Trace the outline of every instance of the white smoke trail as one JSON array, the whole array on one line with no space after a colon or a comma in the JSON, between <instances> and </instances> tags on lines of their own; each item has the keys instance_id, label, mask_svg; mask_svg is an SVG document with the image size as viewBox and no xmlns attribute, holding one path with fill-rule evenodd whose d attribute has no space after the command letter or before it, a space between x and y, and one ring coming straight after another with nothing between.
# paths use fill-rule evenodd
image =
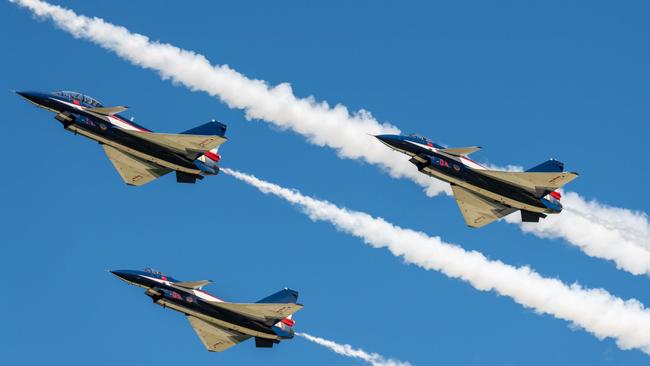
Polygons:
<instances>
[{"instance_id":1,"label":"white smoke trail","mask_svg":"<svg viewBox=\"0 0 650 366\"><path fill-rule=\"evenodd\" d=\"M319 146L327 146L336 150L341 157L364 160L369 163L379 165L393 177L406 177L426 188L427 194L434 195L448 189L447 184L424 177L413 169L411 164L385 147L369 134L399 134L399 129L386 123L380 123L364 110L352 113L343 105L330 106L325 102L316 102L314 97L299 98L294 95L289 84L283 83L271 88L264 80L250 79L225 65L213 65L202 55L167 44L152 41L146 36L129 32L126 28L108 23L99 18L91 18L77 14L70 10L38 0L9 0L33 11L37 16L51 18L58 27L78 38L88 39L138 66L158 71L163 79L170 79L193 90L200 90L219 98L230 107L245 110L247 119L258 119L268 121L283 129L290 129L307 137L310 142Z\"/></svg>"},{"instance_id":2,"label":"white smoke trail","mask_svg":"<svg viewBox=\"0 0 650 366\"><path fill-rule=\"evenodd\" d=\"M424 269L439 271L450 277L462 279L481 291L493 290L501 295L510 297L516 302L541 314L548 314L567 321L588 331L599 339L612 337L621 349L637 348L650 355L650 312L637 299L623 300L612 295L603 289L586 289L576 283L568 285L557 279L545 278L527 266L515 267L502 262L488 259L478 251L467 251L456 245L444 242L440 237L430 237L423 233L393 225L381 218L373 217L365 213L338 207L331 203L302 195L298 191L281 187L250 175L224 168L223 172L255 187L264 193L275 195L296 205L312 219L330 222L339 230L360 238L367 244L375 248L387 248L392 254Z\"/></svg>"},{"instance_id":3,"label":"white smoke trail","mask_svg":"<svg viewBox=\"0 0 650 366\"><path fill-rule=\"evenodd\" d=\"M225 65L213 65L202 55L167 44L156 42L143 35L129 32L126 28L108 23L101 19L82 16L70 10L38 0L9 0L29 9L38 16L52 19L55 24L75 37L87 39L140 67L156 70L164 78L185 86L192 90L200 90L218 98L231 107L244 110L247 118L265 120L281 128L291 130L305 136L311 143L335 149L340 157L362 160L379 166L393 177L410 179L424 188L428 196L450 191L447 184L419 173L402 155L392 151L366 134L397 134L401 131L394 126L379 122L364 110L351 113L342 105L330 106L325 102L317 102L313 97L297 98L287 82L273 87L261 80L250 79ZM594 201L589 202L575 193L567 193L565 203L567 210L558 217L549 218L538 225L522 225L522 230L543 237L560 237L579 247L588 255L614 261L618 267L634 274L650 274L650 224L645 213L602 205ZM519 222L512 214L508 222Z\"/></svg>"},{"instance_id":4,"label":"white smoke trail","mask_svg":"<svg viewBox=\"0 0 650 366\"><path fill-rule=\"evenodd\" d=\"M646 213L605 206L595 201L589 202L574 192L564 192L562 199L564 210L560 215L551 215L537 223L521 223L519 215L512 214L505 219L509 222L520 223L522 231L544 238L562 238L577 246L589 256L613 260L618 269L623 269L635 275L650 274L650 227Z\"/></svg>"},{"instance_id":5,"label":"white smoke trail","mask_svg":"<svg viewBox=\"0 0 650 366\"><path fill-rule=\"evenodd\" d=\"M335 342L318 337L313 336L306 333L295 333L296 335L304 338L310 341L325 347L338 354L349 357L360 359L369 363L375 366L410 366L410 363L392 359L387 359L376 353L369 353L361 349L356 349L347 344L339 344Z\"/></svg>"},{"instance_id":6,"label":"white smoke trail","mask_svg":"<svg viewBox=\"0 0 650 366\"><path fill-rule=\"evenodd\" d=\"M607 206L596 201L588 201L576 193L560 190L563 196L562 201L564 209L561 215L551 215L538 223L522 223L519 214L511 214L504 221L520 224L522 232L531 233L542 238L562 238L581 249L585 253L590 256L614 261L618 269L622 269L636 275L650 275L650 224L645 213ZM486 164L487 169L517 172L524 171L521 166L509 165L503 167L490 164Z\"/></svg>"}]
</instances>

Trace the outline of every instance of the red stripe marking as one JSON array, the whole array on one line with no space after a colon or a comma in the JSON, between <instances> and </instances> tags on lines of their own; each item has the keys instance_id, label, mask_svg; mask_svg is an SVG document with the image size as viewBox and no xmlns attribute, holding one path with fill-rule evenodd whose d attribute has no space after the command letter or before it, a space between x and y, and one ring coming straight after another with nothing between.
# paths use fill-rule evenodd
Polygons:
<instances>
[{"instance_id":1,"label":"red stripe marking","mask_svg":"<svg viewBox=\"0 0 650 366\"><path fill-rule=\"evenodd\" d=\"M551 192L550 195L554 198L559 201L561 198L561 194L559 192L555 191Z\"/></svg>"},{"instance_id":2,"label":"red stripe marking","mask_svg":"<svg viewBox=\"0 0 650 366\"><path fill-rule=\"evenodd\" d=\"M281 320L281 322L290 327L293 327L295 323L295 321L291 319L287 318L285 318Z\"/></svg>"},{"instance_id":3,"label":"red stripe marking","mask_svg":"<svg viewBox=\"0 0 650 366\"><path fill-rule=\"evenodd\" d=\"M204 157L205 156L210 159L216 162L219 162L221 158L219 154L215 154L210 151L208 151L204 153Z\"/></svg>"}]
</instances>

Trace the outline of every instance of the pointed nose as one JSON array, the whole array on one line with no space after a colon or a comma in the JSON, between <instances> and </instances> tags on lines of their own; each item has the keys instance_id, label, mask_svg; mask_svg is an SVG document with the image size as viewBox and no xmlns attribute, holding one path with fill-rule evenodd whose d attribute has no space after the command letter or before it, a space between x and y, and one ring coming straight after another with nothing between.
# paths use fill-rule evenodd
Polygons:
<instances>
[{"instance_id":1,"label":"pointed nose","mask_svg":"<svg viewBox=\"0 0 650 366\"><path fill-rule=\"evenodd\" d=\"M29 99L30 93L25 91L15 91L15 93L27 99Z\"/></svg>"},{"instance_id":2,"label":"pointed nose","mask_svg":"<svg viewBox=\"0 0 650 366\"><path fill-rule=\"evenodd\" d=\"M24 98L29 101L36 104L41 105L44 103L44 95L41 93L29 91L16 91L16 93Z\"/></svg>"},{"instance_id":3,"label":"pointed nose","mask_svg":"<svg viewBox=\"0 0 650 366\"><path fill-rule=\"evenodd\" d=\"M119 278L123 278L124 275L125 277L125 272L121 270L110 270L109 272L118 277Z\"/></svg>"},{"instance_id":4,"label":"pointed nose","mask_svg":"<svg viewBox=\"0 0 650 366\"><path fill-rule=\"evenodd\" d=\"M392 148L394 148L398 147L401 143L401 136L397 135L375 135L376 138L383 143L388 146Z\"/></svg>"},{"instance_id":5,"label":"pointed nose","mask_svg":"<svg viewBox=\"0 0 650 366\"><path fill-rule=\"evenodd\" d=\"M131 271L127 270L111 270L110 272L114 275L123 280L127 282L136 282L138 276Z\"/></svg>"}]
</instances>

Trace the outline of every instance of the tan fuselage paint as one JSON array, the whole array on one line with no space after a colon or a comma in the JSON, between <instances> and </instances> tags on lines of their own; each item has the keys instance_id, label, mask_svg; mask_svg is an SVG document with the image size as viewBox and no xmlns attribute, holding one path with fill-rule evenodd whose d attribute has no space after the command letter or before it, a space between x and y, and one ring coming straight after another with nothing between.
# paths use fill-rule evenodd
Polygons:
<instances>
[{"instance_id":1,"label":"tan fuselage paint","mask_svg":"<svg viewBox=\"0 0 650 366\"><path fill-rule=\"evenodd\" d=\"M494 200L508 206L522 210L541 213L550 213L547 209L523 203L504 196L499 195L492 192L468 183L428 167L425 167L422 171L428 175L451 184L454 184ZM384 143L392 149L413 157L417 156L409 151L396 148L388 144ZM439 154L443 155L449 159L465 165L455 157L438 151Z\"/></svg>"},{"instance_id":2,"label":"tan fuselage paint","mask_svg":"<svg viewBox=\"0 0 650 366\"><path fill-rule=\"evenodd\" d=\"M488 190L484 189L447 175L433 169L426 167L423 170L426 174L449 183L457 185L501 203L508 206L522 210L541 213L546 213L547 209L523 203L501 195L496 194Z\"/></svg>"},{"instance_id":3,"label":"tan fuselage paint","mask_svg":"<svg viewBox=\"0 0 650 366\"><path fill-rule=\"evenodd\" d=\"M170 169L187 173L198 175L202 173L200 169L192 169L175 164L149 155L107 139L101 136L79 128L74 125L71 125L66 128L75 133L96 141L129 153L130 154L142 159L156 164Z\"/></svg>"},{"instance_id":4,"label":"tan fuselage paint","mask_svg":"<svg viewBox=\"0 0 650 366\"><path fill-rule=\"evenodd\" d=\"M206 315L193 310L170 302L165 299L161 299L156 303L162 306L190 315L205 321L227 329L233 330L244 334L256 337L275 340L280 340L280 336L260 332L234 324L215 318Z\"/></svg>"}]
</instances>

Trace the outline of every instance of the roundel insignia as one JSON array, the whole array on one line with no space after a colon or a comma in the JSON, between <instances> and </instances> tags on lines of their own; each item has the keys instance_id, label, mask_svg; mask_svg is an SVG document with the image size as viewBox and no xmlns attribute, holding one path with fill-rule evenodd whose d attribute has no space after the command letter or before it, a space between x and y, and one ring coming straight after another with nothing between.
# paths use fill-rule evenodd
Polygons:
<instances>
[{"instance_id":1,"label":"roundel insignia","mask_svg":"<svg viewBox=\"0 0 650 366\"><path fill-rule=\"evenodd\" d=\"M189 295L186 299L188 303L192 303L194 301L192 297L190 296Z\"/></svg>"},{"instance_id":2,"label":"roundel insignia","mask_svg":"<svg viewBox=\"0 0 650 366\"><path fill-rule=\"evenodd\" d=\"M459 165L455 164L453 164L453 169L456 171L460 171L460 169Z\"/></svg>"},{"instance_id":3,"label":"roundel insignia","mask_svg":"<svg viewBox=\"0 0 650 366\"><path fill-rule=\"evenodd\" d=\"M106 131L107 130L107 126L103 123L100 123L99 126L102 131Z\"/></svg>"}]
</instances>

